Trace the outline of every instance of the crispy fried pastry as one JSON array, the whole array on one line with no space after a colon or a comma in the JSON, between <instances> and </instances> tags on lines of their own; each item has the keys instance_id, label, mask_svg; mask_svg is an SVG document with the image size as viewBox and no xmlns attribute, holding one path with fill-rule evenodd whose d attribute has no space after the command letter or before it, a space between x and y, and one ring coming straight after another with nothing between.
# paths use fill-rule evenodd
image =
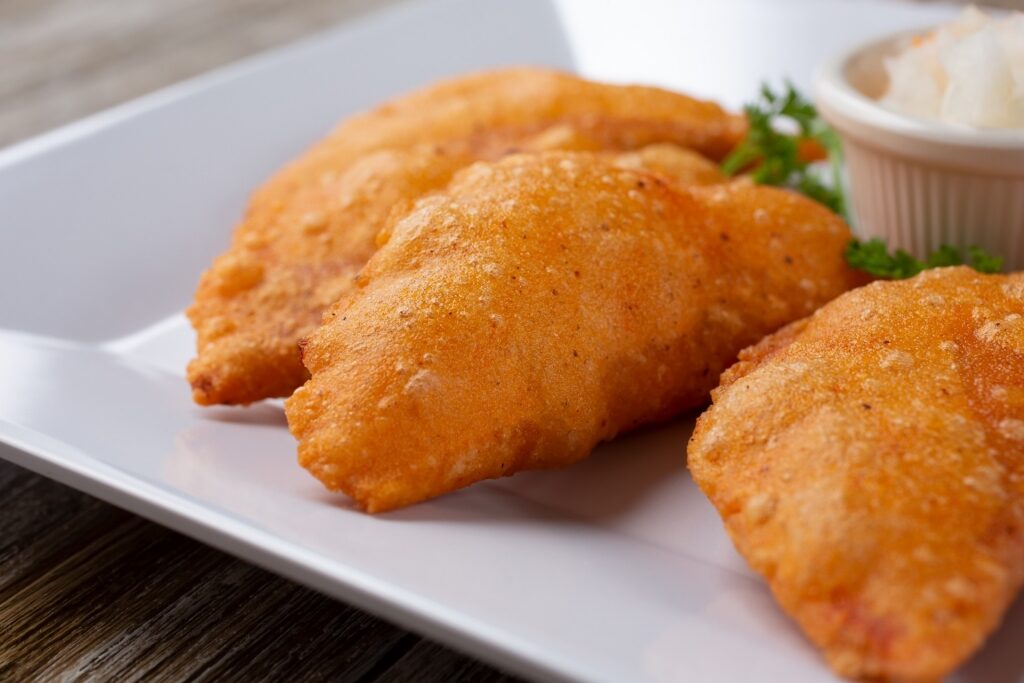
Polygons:
<instances>
[{"instance_id":1,"label":"crispy fried pastry","mask_svg":"<svg viewBox=\"0 0 1024 683\"><path fill-rule=\"evenodd\" d=\"M684 187L719 184L729 180L722 173L719 166L696 152L670 143L648 145L635 151L603 153L603 157L622 168L651 171L660 174L662 178L678 186Z\"/></svg>"},{"instance_id":2,"label":"crispy fried pastry","mask_svg":"<svg viewBox=\"0 0 1024 683\"><path fill-rule=\"evenodd\" d=\"M716 159L726 153L744 132L744 121L713 104L654 88L592 83L567 74L538 69L515 69L474 75L444 82L395 100L368 113L351 118L256 193L230 247L203 276L188 315L198 334L198 354L187 370L195 400L201 404L243 404L269 397L287 395L308 377L297 355L297 341L316 327L324 309L351 285L351 280L376 249L375 236L384 223L425 194L444 188L454 171L478 160L499 158L510 151L554 149L628 150L659 142L672 142Z\"/></svg>"},{"instance_id":3,"label":"crispy fried pastry","mask_svg":"<svg viewBox=\"0 0 1024 683\"><path fill-rule=\"evenodd\" d=\"M330 308L321 327L304 344L303 359L313 377L285 403L290 428L299 441L299 462L331 489L342 490L372 513L411 504L480 481L526 469L562 466L585 457L597 443L640 425L663 420L704 402L720 373L743 347L847 290L852 278L841 257L850 233L841 219L819 205L791 192L741 182L688 190L671 184L655 173L621 168L595 154L550 153L510 157L496 164L478 163L460 172L445 193L426 198L381 236L386 242L357 278L358 287Z\"/></svg>"},{"instance_id":4,"label":"crispy fried pastry","mask_svg":"<svg viewBox=\"0 0 1024 683\"><path fill-rule=\"evenodd\" d=\"M943 677L975 651L996 626L1024 580L1024 274L988 276L962 267L928 271L906 282L879 282L851 292L741 354L741 361L726 372L689 444L689 466L698 483L717 507L737 548L767 581L782 607L792 615L840 675L874 680L933 681Z\"/></svg>"}]
</instances>

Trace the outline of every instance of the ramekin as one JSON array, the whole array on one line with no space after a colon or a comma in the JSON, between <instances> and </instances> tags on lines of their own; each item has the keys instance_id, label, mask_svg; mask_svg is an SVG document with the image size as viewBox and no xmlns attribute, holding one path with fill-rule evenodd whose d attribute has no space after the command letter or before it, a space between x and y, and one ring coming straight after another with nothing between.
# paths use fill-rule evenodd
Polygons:
<instances>
[{"instance_id":1,"label":"ramekin","mask_svg":"<svg viewBox=\"0 0 1024 683\"><path fill-rule=\"evenodd\" d=\"M900 247L921 259L944 243L961 248L975 244L1004 259L1004 270L1024 269L1024 130L978 129L913 118L885 108L876 101L888 85L883 60L906 46L922 30L897 34L838 55L819 69L815 82L815 100L822 117L840 134L844 148L849 184L849 198L855 232L862 237L883 236L891 247Z\"/></svg>"}]
</instances>

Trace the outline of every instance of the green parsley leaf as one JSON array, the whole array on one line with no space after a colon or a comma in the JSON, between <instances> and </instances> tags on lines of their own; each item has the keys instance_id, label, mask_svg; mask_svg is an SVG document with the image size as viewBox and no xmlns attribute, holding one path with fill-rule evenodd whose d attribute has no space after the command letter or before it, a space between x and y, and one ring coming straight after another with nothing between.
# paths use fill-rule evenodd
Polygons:
<instances>
[{"instance_id":1,"label":"green parsley leaf","mask_svg":"<svg viewBox=\"0 0 1024 683\"><path fill-rule=\"evenodd\" d=\"M744 107L749 127L745 137L737 147L723 162L722 169L725 174L734 175L752 166L751 177L757 183L791 188L800 192L841 214L845 214L845 201L841 187L841 174L842 160L839 138L821 119L812 103L803 96L791 83L787 82L783 93L777 93L766 83L761 86L759 100ZM831 168L830 182L826 183L811 165L800 158L800 143L805 140L817 140L828 152ZM796 132L788 133L783 130L787 127Z\"/></svg>"},{"instance_id":2,"label":"green parsley leaf","mask_svg":"<svg viewBox=\"0 0 1024 683\"><path fill-rule=\"evenodd\" d=\"M980 247L972 245L968 247L968 252L971 262L973 268L983 273L998 273L1002 271L1004 260L1002 257L996 257L990 254Z\"/></svg>"},{"instance_id":3,"label":"green parsley leaf","mask_svg":"<svg viewBox=\"0 0 1024 683\"><path fill-rule=\"evenodd\" d=\"M905 251L898 249L894 252L890 253L885 242L878 237L865 241L854 239L847 246L844 255L849 265L879 278L896 279L903 279L911 277L926 269L958 265L967 263L980 272L987 273L996 273L1002 270L1003 258L993 257L980 247L972 246L967 249L967 260L958 248L943 244L924 261L918 260Z\"/></svg>"},{"instance_id":4,"label":"green parsley leaf","mask_svg":"<svg viewBox=\"0 0 1024 683\"><path fill-rule=\"evenodd\" d=\"M853 240L847 246L844 253L847 262L853 267L866 272L877 277L893 279L900 279L912 277L922 271L925 265L905 251L899 250L892 254L889 253L886 243L879 238L874 238L867 241Z\"/></svg>"},{"instance_id":5,"label":"green parsley leaf","mask_svg":"<svg viewBox=\"0 0 1024 683\"><path fill-rule=\"evenodd\" d=\"M944 267L949 266L962 265L964 261L960 252L955 248L950 245L943 244L927 258L922 269L927 268Z\"/></svg>"}]
</instances>

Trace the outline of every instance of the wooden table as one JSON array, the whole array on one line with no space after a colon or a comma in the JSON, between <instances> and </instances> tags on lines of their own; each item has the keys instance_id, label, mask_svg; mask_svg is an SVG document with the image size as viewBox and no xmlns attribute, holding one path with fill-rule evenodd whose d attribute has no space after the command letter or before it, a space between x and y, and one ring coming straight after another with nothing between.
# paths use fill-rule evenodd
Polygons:
<instances>
[{"instance_id":1,"label":"wooden table","mask_svg":"<svg viewBox=\"0 0 1024 683\"><path fill-rule=\"evenodd\" d=\"M514 680L491 668L350 607L299 586L149 522L0 460L0 680L211 680L494 681ZM0 0L0 146L214 67L319 30L380 4L363 0Z\"/></svg>"}]
</instances>

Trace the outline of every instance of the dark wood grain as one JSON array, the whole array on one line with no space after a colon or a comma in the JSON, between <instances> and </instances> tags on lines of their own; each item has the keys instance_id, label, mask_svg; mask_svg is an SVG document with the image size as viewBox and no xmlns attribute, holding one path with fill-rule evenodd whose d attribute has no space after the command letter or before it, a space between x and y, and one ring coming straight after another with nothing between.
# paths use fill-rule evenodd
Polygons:
<instances>
[{"instance_id":1,"label":"dark wood grain","mask_svg":"<svg viewBox=\"0 0 1024 683\"><path fill-rule=\"evenodd\" d=\"M176 681L273 680L318 681L512 681L500 672L394 626L92 498L0 461L0 681ZM242 57L307 35L384 3L359 0L0 0L0 146Z\"/></svg>"},{"instance_id":2,"label":"dark wood grain","mask_svg":"<svg viewBox=\"0 0 1024 683\"><path fill-rule=\"evenodd\" d=\"M0 144L12 142L263 50L288 43L379 7L398 3L391 0L0 0Z\"/></svg>"}]
</instances>

